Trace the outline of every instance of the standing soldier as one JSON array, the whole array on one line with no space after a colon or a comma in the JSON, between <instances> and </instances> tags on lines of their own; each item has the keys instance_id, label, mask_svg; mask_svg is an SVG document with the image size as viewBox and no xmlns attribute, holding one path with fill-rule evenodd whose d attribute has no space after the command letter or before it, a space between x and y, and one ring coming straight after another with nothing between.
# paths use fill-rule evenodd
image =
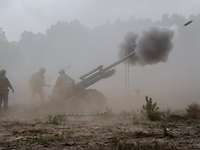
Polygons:
<instances>
[{"instance_id":1,"label":"standing soldier","mask_svg":"<svg viewBox=\"0 0 200 150\"><path fill-rule=\"evenodd\" d=\"M45 97L44 93L44 89L43 88L48 85L46 84L45 79L45 72L46 72L45 68L41 68L40 70L32 75L30 81L30 86L32 93L32 97L34 97L38 95L41 101L44 101Z\"/></svg>"},{"instance_id":2,"label":"standing soldier","mask_svg":"<svg viewBox=\"0 0 200 150\"><path fill-rule=\"evenodd\" d=\"M6 76L6 70L1 70L0 73L0 109L4 108L6 111L8 108L8 99L9 89L11 89L14 94L14 89L11 84L7 77Z\"/></svg>"}]
</instances>

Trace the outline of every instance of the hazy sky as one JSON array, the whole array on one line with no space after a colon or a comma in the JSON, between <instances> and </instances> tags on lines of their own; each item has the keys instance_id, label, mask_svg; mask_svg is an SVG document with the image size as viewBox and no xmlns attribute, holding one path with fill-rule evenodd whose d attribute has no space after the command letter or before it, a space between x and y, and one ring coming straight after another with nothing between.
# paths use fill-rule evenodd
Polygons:
<instances>
[{"instance_id":1,"label":"hazy sky","mask_svg":"<svg viewBox=\"0 0 200 150\"><path fill-rule=\"evenodd\" d=\"M66 23L59 23L49 30L48 34L41 35L37 35L26 32L21 41L15 43L15 44L1 40L0 49L1 63L4 68L7 68L13 82L16 83L17 78L22 78L27 77L39 67L44 66L52 76L49 82L53 82L58 70L64 68L71 67L68 71L73 78L77 78L82 74L101 64L105 65L113 62L117 60L119 46L126 32L139 32L148 28L152 25L154 26L158 23L145 23L136 19L131 19L131 21L122 21L122 23L117 22L112 25L107 24L101 28L95 28L95 30L91 30L75 23L70 25ZM140 18L145 18L160 19L163 14L180 14L187 17L193 14L200 14L200 0L0 0L0 26L5 32L9 40L18 40L21 34L24 30L34 32L45 32L51 25L55 24L59 21L66 21L79 20L83 24L93 27L120 19L127 20L131 17ZM168 21L170 28L173 21L180 26L174 26L177 32L175 37L174 48L167 63L144 67L138 66L134 66L132 72L130 73L131 79L130 83L132 91L140 91L140 95L145 94L152 95L161 100L163 104L170 104L175 105L175 100L177 105L181 103L199 100L200 94L200 84L199 80L200 72L199 61L200 53L199 49L200 45L199 41L200 35L200 15L195 17L195 22L186 28L182 25L189 19L182 17L165 19L159 23L165 26ZM102 91L106 96L113 93L116 97L128 89L124 89L125 71L123 64L118 69L116 75L108 80L95 84L98 90Z\"/></svg>"},{"instance_id":2,"label":"hazy sky","mask_svg":"<svg viewBox=\"0 0 200 150\"><path fill-rule=\"evenodd\" d=\"M41 32L46 30L50 25L54 24L58 21L68 21L76 19L80 20L84 24L92 26L102 24L109 21L112 21L118 18L127 19L132 16L140 18L141 17L149 17L157 19L164 13L176 13L183 14L187 16L193 14L200 13L200 0L0 0L0 27L4 29L9 39L17 39L21 33L25 30L30 30L34 32Z\"/></svg>"}]
</instances>

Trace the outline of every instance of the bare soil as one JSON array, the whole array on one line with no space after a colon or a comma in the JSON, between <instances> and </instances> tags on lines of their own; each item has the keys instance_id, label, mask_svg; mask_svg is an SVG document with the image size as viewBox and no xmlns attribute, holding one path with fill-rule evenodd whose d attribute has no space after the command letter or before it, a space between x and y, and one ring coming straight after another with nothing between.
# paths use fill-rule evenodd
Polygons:
<instances>
[{"instance_id":1,"label":"bare soil","mask_svg":"<svg viewBox=\"0 0 200 150\"><path fill-rule=\"evenodd\" d=\"M186 121L156 122L152 122L141 120L134 120L131 115L123 116L118 115L110 116L98 115L100 116L66 116L65 121L61 124L55 124L43 119L35 119L27 121L16 121L11 119L7 119L5 116L1 117L0 126L0 150L200 150L200 121L192 121L194 120Z\"/></svg>"}]
</instances>

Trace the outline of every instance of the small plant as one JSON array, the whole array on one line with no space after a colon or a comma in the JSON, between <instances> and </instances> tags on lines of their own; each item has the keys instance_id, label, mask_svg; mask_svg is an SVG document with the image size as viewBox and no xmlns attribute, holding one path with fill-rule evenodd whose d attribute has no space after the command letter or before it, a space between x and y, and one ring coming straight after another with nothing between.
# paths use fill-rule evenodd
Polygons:
<instances>
[{"instance_id":1,"label":"small plant","mask_svg":"<svg viewBox=\"0 0 200 150\"><path fill-rule=\"evenodd\" d=\"M131 112L125 111L127 110L124 110L120 112L119 115L123 117L131 116L132 115Z\"/></svg>"},{"instance_id":2,"label":"small plant","mask_svg":"<svg viewBox=\"0 0 200 150\"><path fill-rule=\"evenodd\" d=\"M105 110L104 114L103 112L104 116L113 116L114 113L113 112L112 108L106 107Z\"/></svg>"},{"instance_id":3,"label":"small plant","mask_svg":"<svg viewBox=\"0 0 200 150\"><path fill-rule=\"evenodd\" d=\"M142 112L146 115L149 120L153 121L157 121L161 119L161 113L159 112L159 108L156 102L153 102L152 98L147 96L145 97L146 103L147 104L143 105L142 110Z\"/></svg>"},{"instance_id":4,"label":"small plant","mask_svg":"<svg viewBox=\"0 0 200 150\"><path fill-rule=\"evenodd\" d=\"M47 123L57 125L64 125L66 121L66 115L60 114L56 115L49 115L48 118Z\"/></svg>"},{"instance_id":5,"label":"small plant","mask_svg":"<svg viewBox=\"0 0 200 150\"><path fill-rule=\"evenodd\" d=\"M187 118L188 117L192 119L200 119L200 105L196 103L193 103L189 105L188 106L186 110L187 114Z\"/></svg>"}]
</instances>

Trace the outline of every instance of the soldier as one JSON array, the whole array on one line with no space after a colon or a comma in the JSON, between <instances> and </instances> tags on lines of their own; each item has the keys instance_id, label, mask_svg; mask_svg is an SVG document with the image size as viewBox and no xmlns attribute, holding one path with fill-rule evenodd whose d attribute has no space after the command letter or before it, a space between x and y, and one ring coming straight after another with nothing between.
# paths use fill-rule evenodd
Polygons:
<instances>
[{"instance_id":1,"label":"soldier","mask_svg":"<svg viewBox=\"0 0 200 150\"><path fill-rule=\"evenodd\" d=\"M59 75L56 81L53 91L53 98L55 99L59 98L64 99L66 95L71 93L73 88L75 84L74 80L69 76L66 74L64 70L60 70L59 73Z\"/></svg>"},{"instance_id":2,"label":"soldier","mask_svg":"<svg viewBox=\"0 0 200 150\"><path fill-rule=\"evenodd\" d=\"M48 85L46 84L45 79L45 72L46 72L45 68L41 68L40 70L32 75L30 81L30 86L32 93L32 97L34 97L38 95L41 101L44 101L45 97L44 93L44 89L43 88Z\"/></svg>"},{"instance_id":3,"label":"soldier","mask_svg":"<svg viewBox=\"0 0 200 150\"><path fill-rule=\"evenodd\" d=\"M1 70L0 73L0 109L3 107L6 111L8 108L8 99L9 89L11 89L14 94L14 89L11 84L7 77L6 76L6 70Z\"/></svg>"}]
</instances>

